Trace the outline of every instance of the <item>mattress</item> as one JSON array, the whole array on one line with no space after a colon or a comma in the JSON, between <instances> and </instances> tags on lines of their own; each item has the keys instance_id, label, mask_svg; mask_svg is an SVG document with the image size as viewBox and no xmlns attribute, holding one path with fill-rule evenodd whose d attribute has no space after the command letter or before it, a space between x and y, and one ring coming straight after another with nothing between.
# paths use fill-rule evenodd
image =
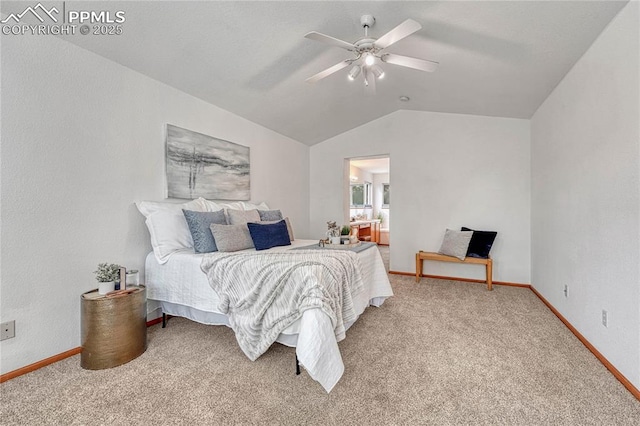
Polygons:
<instances>
[{"instance_id":1,"label":"mattress","mask_svg":"<svg viewBox=\"0 0 640 426\"><path fill-rule=\"evenodd\" d=\"M147 256L145 264L145 281L147 289L148 307L149 315L160 309L167 314L184 317L203 324L229 326L228 318L217 308L220 300L218 295L211 287L205 274L199 268L205 254L194 253L193 248L175 252L164 265L159 264L152 252ZM329 318L318 309L311 309L281 333L277 340L281 344L298 347L296 351L301 363L313 378L319 381L327 391L331 390L342 374L344 368ZM354 295L354 307L359 316L370 305L381 306L386 298L393 294L380 254L375 246L357 254L365 287L364 291ZM268 252L285 251L318 243L314 240L294 240L291 246L271 248ZM354 322L345 325L347 330Z\"/></svg>"}]
</instances>

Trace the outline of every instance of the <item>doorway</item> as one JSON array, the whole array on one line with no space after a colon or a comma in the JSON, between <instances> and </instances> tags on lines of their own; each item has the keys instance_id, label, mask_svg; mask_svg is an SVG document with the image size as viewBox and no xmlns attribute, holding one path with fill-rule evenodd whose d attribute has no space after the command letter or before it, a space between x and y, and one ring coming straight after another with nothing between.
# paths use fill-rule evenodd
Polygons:
<instances>
[{"instance_id":1,"label":"doorway","mask_svg":"<svg viewBox=\"0 0 640 426\"><path fill-rule=\"evenodd\" d=\"M380 251L387 270L389 270L390 248L390 220L391 214L390 192L391 188L390 181L390 155L378 155L365 157L350 158L345 161L345 168L348 173L348 180L345 175L345 214L348 210L348 217L353 227L357 225L361 240L376 242Z\"/></svg>"}]
</instances>

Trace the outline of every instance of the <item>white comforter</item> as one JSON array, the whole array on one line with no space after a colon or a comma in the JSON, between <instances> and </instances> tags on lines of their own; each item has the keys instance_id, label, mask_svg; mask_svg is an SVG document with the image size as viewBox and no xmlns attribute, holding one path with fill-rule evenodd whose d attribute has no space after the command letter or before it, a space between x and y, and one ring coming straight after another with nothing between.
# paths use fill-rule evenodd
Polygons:
<instances>
[{"instance_id":1,"label":"white comforter","mask_svg":"<svg viewBox=\"0 0 640 426\"><path fill-rule=\"evenodd\" d=\"M200 268L204 254L194 254L192 250L185 250L173 255L166 264L159 265L152 252L148 255L146 261L145 280L147 284L148 308L150 315L157 309L162 308L164 313L185 317L201 323L230 326L227 316L221 313L218 307L220 300L219 296L210 286L206 276ZM293 323L280 334L277 341L288 346L295 346L298 359L312 378L316 380L329 392L336 384L344 372L344 367L330 318L319 309L311 309L304 312L301 319ZM358 316L369 306L381 306L385 299L393 294L379 251L375 247L356 254L359 260L364 286L362 291L352 297L355 312ZM279 252L312 244L314 240L295 240L291 246L271 249L268 252ZM348 322L344 328L349 328L353 322Z\"/></svg>"}]
</instances>

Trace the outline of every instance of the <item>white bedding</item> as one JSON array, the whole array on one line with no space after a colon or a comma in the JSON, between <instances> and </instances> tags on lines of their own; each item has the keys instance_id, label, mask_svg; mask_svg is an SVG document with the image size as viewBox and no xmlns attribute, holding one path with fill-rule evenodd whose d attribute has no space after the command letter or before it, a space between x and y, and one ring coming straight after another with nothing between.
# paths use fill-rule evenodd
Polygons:
<instances>
[{"instance_id":1,"label":"white bedding","mask_svg":"<svg viewBox=\"0 0 640 426\"><path fill-rule=\"evenodd\" d=\"M145 272L149 313L161 308L164 313L188 318L201 323L215 325L229 325L228 317L220 312L218 305L220 300L217 294L210 286L206 276L199 267L204 255L194 253L192 249L178 251L164 264L160 265L152 252L147 256ZM318 309L312 309L305 312L302 318L291 325L280 334L277 341L288 346L295 346L299 361L314 379L320 382L328 393L341 377L344 368L329 318ZM370 305L379 306L393 293L378 249L374 247L358 253L365 289L354 296L354 308L359 316ZM291 246L272 248L267 251L284 251L317 243L313 240L294 240ZM346 324L347 329L353 322Z\"/></svg>"}]
</instances>

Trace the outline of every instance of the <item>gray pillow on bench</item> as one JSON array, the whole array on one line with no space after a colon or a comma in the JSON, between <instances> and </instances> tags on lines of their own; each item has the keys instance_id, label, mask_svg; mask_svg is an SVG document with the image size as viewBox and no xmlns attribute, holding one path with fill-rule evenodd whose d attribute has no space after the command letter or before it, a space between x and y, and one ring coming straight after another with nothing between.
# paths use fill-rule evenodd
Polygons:
<instances>
[{"instance_id":1,"label":"gray pillow on bench","mask_svg":"<svg viewBox=\"0 0 640 426\"><path fill-rule=\"evenodd\" d=\"M461 260L464 260L474 231L460 231L447 229L442 243L438 253L441 254L456 257Z\"/></svg>"}]
</instances>

